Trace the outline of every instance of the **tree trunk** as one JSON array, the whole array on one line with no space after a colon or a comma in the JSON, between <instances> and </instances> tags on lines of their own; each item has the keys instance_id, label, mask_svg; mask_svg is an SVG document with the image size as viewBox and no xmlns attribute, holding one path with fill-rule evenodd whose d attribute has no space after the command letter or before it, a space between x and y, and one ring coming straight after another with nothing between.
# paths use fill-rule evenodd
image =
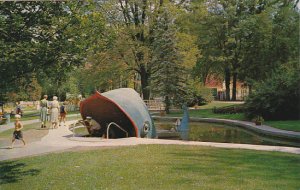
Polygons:
<instances>
[{"instance_id":1,"label":"tree trunk","mask_svg":"<svg viewBox=\"0 0 300 190\"><path fill-rule=\"evenodd\" d=\"M165 96L165 108L166 114L169 114L170 112L170 101L168 96Z\"/></svg>"},{"instance_id":2,"label":"tree trunk","mask_svg":"<svg viewBox=\"0 0 300 190\"><path fill-rule=\"evenodd\" d=\"M248 85L249 89L249 95L252 94L252 85Z\"/></svg>"},{"instance_id":3,"label":"tree trunk","mask_svg":"<svg viewBox=\"0 0 300 190\"><path fill-rule=\"evenodd\" d=\"M230 100L235 101L236 101L236 88L237 78L237 74L235 71L233 74L233 79L232 94L232 99Z\"/></svg>"},{"instance_id":4,"label":"tree trunk","mask_svg":"<svg viewBox=\"0 0 300 190\"><path fill-rule=\"evenodd\" d=\"M143 99L145 100L149 100L150 96L149 81L149 74L144 66L141 66L140 70L141 80L141 84Z\"/></svg>"},{"instance_id":5,"label":"tree trunk","mask_svg":"<svg viewBox=\"0 0 300 190\"><path fill-rule=\"evenodd\" d=\"M226 101L230 101L230 70L227 66L225 69L225 81L226 95Z\"/></svg>"}]
</instances>

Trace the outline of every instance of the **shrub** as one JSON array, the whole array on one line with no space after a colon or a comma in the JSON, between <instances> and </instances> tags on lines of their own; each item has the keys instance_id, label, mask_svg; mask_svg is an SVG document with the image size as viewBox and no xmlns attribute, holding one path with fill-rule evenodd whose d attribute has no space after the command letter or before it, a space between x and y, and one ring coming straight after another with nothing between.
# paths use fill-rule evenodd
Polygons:
<instances>
[{"instance_id":1,"label":"shrub","mask_svg":"<svg viewBox=\"0 0 300 190\"><path fill-rule=\"evenodd\" d=\"M197 105L204 105L210 102L214 99L212 91L212 89L206 87L202 84L200 82L194 81L189 81L189 92L190 96L188 104L189 108L190 107Z\"/></svg>"},{"instance_id":2,"label":"shrub","mask_svg":"<svg viewBox=\"0 0 300 190\"><path fill-rule=\"evenodd\" d=\"M245 109L244 105L242 104L240 105L234 105L218 108L214 107L213 109L213 113L222 114L229 114L244 113Z\"/></svg>"},{"instance_id":3,"label":"shrub","mask_svg":"<svg viewBox=\"0 0 300 190\"><path fill-rule=\"evenodd\" d=\"M250 95L246 101L246 116L250 119L258 115L259 115L268 120L278 120L299 119L300 109L299 105L300 95L299 97L300 89L300 80L299 69L292 70L292 69L283 68L276 72L265 81L256 85L255 87L255 91Z\"/></svg>"}]
</instances>

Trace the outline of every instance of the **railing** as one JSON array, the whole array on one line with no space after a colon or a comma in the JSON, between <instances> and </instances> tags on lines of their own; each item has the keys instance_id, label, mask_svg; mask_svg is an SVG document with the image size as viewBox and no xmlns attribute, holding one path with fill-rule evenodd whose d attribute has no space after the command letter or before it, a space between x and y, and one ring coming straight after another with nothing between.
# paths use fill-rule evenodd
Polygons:
<instances>
[{"instance_id":1,"label":"railing","mask_svg":"<svg viewBox=\"0 0 300 190\"><path fill-rule=\"evenodd\" d=\"M109 124L107 128L107 139L109 139L109 132L110 126L114 125L115 126L117 127L124 132L125 132L127 138L128 136L128 132L122 128L122 127L117 124L113 122L109 123Z\"/></svg>"}]
</instances>

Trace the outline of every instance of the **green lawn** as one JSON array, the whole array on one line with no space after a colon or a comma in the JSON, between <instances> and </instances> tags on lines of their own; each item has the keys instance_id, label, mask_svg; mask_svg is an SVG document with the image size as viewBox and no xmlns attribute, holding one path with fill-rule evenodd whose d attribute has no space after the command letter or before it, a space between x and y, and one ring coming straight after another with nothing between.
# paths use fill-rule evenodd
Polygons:
<instances>
[{"instance_id":1,"label":"green lawn","mask_svg":"<svg viewBox=\"0 0 300 190\"><path fill-rule=\"evenodd\" d=\"M9 129L2 132L0 132L0 138L3 138L12 137L12 136L14 129L14 128L10 129ZM30 129L35 129L39 128L41 124L39 123L34 123L32 124L24 125L24 128L21 130L23 131L32 130Z\"/></svg>"},{"instance_id":2,"label":"green lawn","mask_svg":"<svg viewBox=\"0 0 300 190\"><path fill-rule=\"evenodd\" d=\"M277 128L285 130L296 131L300 132L300 120L289 120L285 121L265 121L264 124Z\"/></svg>"},{"instance_id":3,"label":"green lawn","mask_svg":"<svg viewBox=\"0 0 300 190\"><path fill-rule=\"evenodd\" d=\"M237 114L217 114L213 113L212 109L215 107L217 108L229 106L234 105L241 104L241 102L226 102L218 101L214 101L206 105L196 107L198 108L189 110L189 113L190 117L210 118L212 118L229 119L240 120L245 120L244 114L241 113ZM180 117L184 114L183 113L182 111L174 111L167 115L169 116L173 116Z\"/></svg>"},{"instance_id":4,"label":"green lawn","mask_svg":"<svg viewBox=\"0 0 300 190\"><path fill-rule=\"evenodd\" d=\"M260 190L295 190L300 188L300 156L286 153L243 150L224 149L207 147L191 146L167 145L140 145L140 146L116 148L105 148L96 150L50 154L36 157L32 157L16 160L0 162L0 189L116 189L125 190L154 189L171 190L175 189L190 190L194 189L209 190L215 189L230 190L247 190L251 189Z\"/></svg>"},{"instance_id":5,"label":"green lawn","mask_svg":"<svg viewBox=\"0 0 300 190\"><path fill-rule=\"evenodd\" d=\"M189 110L189 113L190 117L209 118L227 119L238 120L247 120L244 115L243 113L233 114L217 114L213 113L212 109L215 107L219 108L222 107L239 104L237 101L237 103L233 102L234 103L228 102L222 102L215 101L203 106L199 106L198 109L193 110ZM281 129L285 130L296 131L300 131L300 120L290 120L286 121L266 121L263 123L272 127ZM182 117L183 113L182 111L174 111L167 115L169 116L173 116Z\"/></svg>"},{"instance_id":6,"label":"green lawn","mask_svg":"<svg viewBox=\"0 0 300 190\"><path fill-rule=\"evenodd\" d=\"M208 118L215 118L226 119L241 120L245 120L245 117L243 113L233 114L217 114L213 113L212 109L198 109L196 110L189 110L189 113L190 117ZM183 113L182 111L175 111L177 112L172 112L167 116L175 116L180 117L184 114Z\"/></svg>"},{"instance_id":7,"label":"green lawn","mask_svg":"<svg viewBox=\"0 0 300 190\"><path fill-rule=\"evenodd\" d=\"M28 113L24 113L23 117L22 118L23 121L38 119L41 117L39 115L35 115L41 113L38 111L34 111L36 112ZM79 111L72 111L68 112L68 115L73 114L79 114ZM14 121L14 117L13 118L12 116L11 121Z\"/></svg>"},{"instance_id":8,"label":"green lawn","mask_svg":"<svg viewBox=\"0 0 300 190\"><path fill-rule=\"evenodd\" d=\"M213 101L205 105L199 106L196 108L201 109L213 109L215 106L216 108L229 106L241 104L244 102L229 102L217 101Z\"/></svg>"}]
</instances>

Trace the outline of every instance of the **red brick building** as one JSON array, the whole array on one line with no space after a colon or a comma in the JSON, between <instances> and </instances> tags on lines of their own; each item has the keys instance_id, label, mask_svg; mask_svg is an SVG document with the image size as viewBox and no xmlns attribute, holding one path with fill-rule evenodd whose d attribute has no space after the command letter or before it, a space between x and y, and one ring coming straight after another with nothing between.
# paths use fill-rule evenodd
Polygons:
<instances>
[{"instance_id":1,"label":"red brick building","mask_svg":"<svg viewBox=\"0 0 300 190\"><path fill-rule=\"evenodd\" d=\"M226 98L226 96L225 89L226 91L225 82L223 79L213 76L208 76L206 81L205 86L209 88L216 89L213 91L217 92L213 95L215 95L216 100L225 100ZM249 92L248 88L243 82L237 81L236 88L236 99L239 100L245 100L246 96L248 96ZM231 80L230 87L230 96L232 96L232 82Z\"/></svg>"}]
</instances>

